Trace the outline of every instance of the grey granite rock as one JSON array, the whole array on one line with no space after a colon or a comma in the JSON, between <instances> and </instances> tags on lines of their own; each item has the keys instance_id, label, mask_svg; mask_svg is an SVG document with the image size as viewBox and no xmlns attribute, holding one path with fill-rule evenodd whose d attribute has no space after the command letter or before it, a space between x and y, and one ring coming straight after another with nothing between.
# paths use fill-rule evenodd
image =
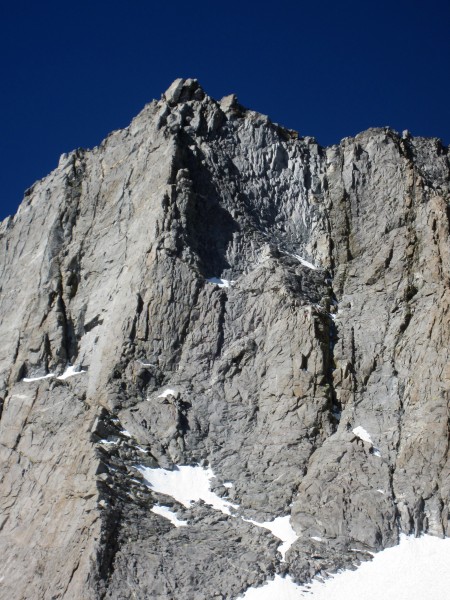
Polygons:
<instances>
[{"instance_id":1,"label":"grey granite rock","mask_svg":"<svg viewBox=\"0 0 450 600\"><path fill-rule=\"evenodd\" d=\"M3 559L0 599L230 599L277 573L290 573L298 581L363 560L369 552L397 544L399 533L449 535L449 461L448 457L450 222L448 150L437 140L401 135L387 128L372 129L328 149L241 106L233 95L216 102L193 80L178 79L157 102L149 103L125 130L113 132L99 147L63 154L56 170L28 190L17 214L0 224L0 451L3 465L0 486L0 548ZM136 466L168 469L195 464L213 467L213 491L238 506L228 516L199 501L189 507L152 489ZM298 538L282 560L275 535L247 521L266 522L289 514ZM162 502L188 523L178 529L151 508Z\"/></svg>"}]
</instances>

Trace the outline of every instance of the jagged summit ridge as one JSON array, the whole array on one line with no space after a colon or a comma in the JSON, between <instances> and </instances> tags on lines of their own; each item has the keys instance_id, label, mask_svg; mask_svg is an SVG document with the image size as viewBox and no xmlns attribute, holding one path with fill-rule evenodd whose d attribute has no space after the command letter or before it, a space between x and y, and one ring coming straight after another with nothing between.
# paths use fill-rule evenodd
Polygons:
<instances>
[{"instance_id":1,"label":"jagged summit ridge","mask_svg":"<svg viewBox=\"0 0 450 600\"><path fill-rule=\"evenodd\" d=\"M206 95L196 79L188 79L178 78L170 85L168 89L163 95L164 100L170 105L173 105L194 100L202 101Z\"/></svg>"},{"instance_id":2,"label":"jagged summit ridge","mask_svg":"<svg viewBox=\"0 0 450 600\"><path fill-rule=\"evenodd\" d=\"M193 79L176 80L159 101L150 102L126 129L114 132L97 147L62 156L58 168L30 189L16 216L3 222L0 231L0 396L2 405L0 437L3 464L1 545L6 567L1 598L124 598L132 591L136 598L231 598L279 572L302 582L320 571L353 564L356 556L397 543L399 532L448 535L449 241L449 152L437 140L401 135L387 128L370 130L327 149L271 122L267 117L241 107L233 96L216 103ZM146 484L145 469L173 470L178 465L212 468L211 492L239 508L227 516L200 502L186 505ZM282 559L279 538L256 525L288 517L296 538ZM161 514L161 505L187 525L179 528Z\"/></svg>"}]
</instances>

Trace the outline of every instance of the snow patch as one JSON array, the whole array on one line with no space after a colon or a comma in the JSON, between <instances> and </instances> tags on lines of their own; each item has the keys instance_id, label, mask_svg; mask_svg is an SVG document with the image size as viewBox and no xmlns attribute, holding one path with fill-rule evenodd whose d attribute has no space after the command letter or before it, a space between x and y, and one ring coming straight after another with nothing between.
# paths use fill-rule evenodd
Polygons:
<instances>
[{"instance_id":1,"label":"snow patch","mask_svg":"<svg viewBox=\"0 0 450 600\"><path fill-rule=\"evenodd\" d=\"M363 427L359 426L352 430L355 435L360 439L372 445L373 445L373 442L370 435Z\"/></svg>"},{"instance_id":2,"label":"snow patch","mask_svg":"<svg viewBox=\"0 0 450 600\"><path fill-rule=\"evenodd\" d=\"M141 366L148 367L156 367L156 365L152 363L148 363L144 362L143 361L138 359L138 360L135 361L141 365Z\"/></svg>"},{"instance_id":3,"label":"snow patch","mask_svg":"<svg viewBox=\"0 0 450 600\"><path fill-rule=\"evenodd\" d=\"M284 562L286 553L292 545L298 538L298 536L290 524L290 516L277 517L273 521L260 523L250 519L243 518L244 521L252 523L256 526L270 530L274 536L278 538L283 542L277 549L281 554L283 563Z\"/></svg>"},{"instance_id":4,"label":"snow patch","mask_svg":"<svg viewBox=\"0 0 450 600\"><path fill-rule=\"evenodd\" d=\"M179 394L179 392L173 389L169 388L165 390L157 397L160 398L166 398L171 395L172 396L175 398L178 398Z\"/></svg>"},{"instance_id":5,"label":"snow patch","mask_svg":"<svg viewBox=\"0 0 450 600\"><path fill-rule=\"evenodd\" d=\"M375 447L372 440L370 435L363 427L359 426L352 430L355 435L361 440L366 442L372 446L372 451L375 456L381 457L381 454L378 448Z\"/></svg>"},{"instance_id":6,"label":"snow patch","mask_svg":"<svg viewBox=\"0 0 450 600\"><path fill-rule=\"evenodd\" d=\"M117 445L118 443L118 441L116 440L101 439L98 443L104 445Z\"/></svg>"},{"instance_id":7,"label":"snow patch","mask_svg":"<svg viewBox=\"0 0 450 600\"><path fill-rule=\"evenodd\" d=\"M249 588L242 597L244 600L296 600L304 597L300 590L301 588L295 584L289 575L284 578L276 574L274 579L257 588Z\"/></svg>"},{"instance_id":8,"label":"snow patch","mask_svg":"<svg viewBox=\"0 0 450 600\"><path fill-rule=\"evenodd\" d=\"M192 502L202 500L207 504L227 515L231 515L230 508L236 509L238 506L231 503L220 497L210 490L210 482L215 476L211 468L206 469L200 466L179 466L172 471L160 468L153 469L142 465L135 466L142 474L145 480L153 490L154 492L169 495L182 504L187 508L191 506Z\"/></svg>"},{"instance_id":9,"label":"snow patch","mask_svg":"<svg viewBox=\"0 0 450 600\"><path fill-rule=\"evenodd\" d=\"M322 538L321 538L317 536L311 536L310 539L311 539L318 542L322 542Z\"/></svg>"},{"instance_id":10,"label":"snow patch","mask_svg":"<svg viewBox=\"0 0 450 600\"><path fill-rule=\"evenodd\" d=\"M123 429L119 432L123 435L129 438L133 437L132 436L126 429Z\"/></svg>"},{"instance_id":11,"label":"snow patch","mask_svg":"<svg viewBox=\"0 0 450 600\"><path fill-rule=\"evenodd\" d=\"M161 505L154 505L151 510L152 512L161 516L167 519L176 527L180 527L187 526L187 521L179 520L174 512L169 509L171 508Z\"/></svg>"},{"instance_id":12,"label":"snow patch","mask_svg":"<svg viewBox=\"0 0 450 600\"><path fill-rule=\"evenodd\" d=\"M373 561L364 562L355 570L343 571L326 580L315 580L306 586L299 586L288 576L283 579L278 574L273 580L258 588L249 588L243 596L244 600L301 600L307 598L311 600L378 600L382 598L386 600L442 600L447 597L450 586L450 538L443 539L431 536L416 538L402 535L398 546L386 549L374 555Z\"/></svg>"},{"instance_id":13,"label":"snow patch","mask_svg":"<svg viewBox=\"0 0 450 600\"><path fill-rule=\"evenodd\" d=\"M148 454L149 451L138 445L135 445L136 449L145 454Z\"/></svg>"},{"instance_id":14,"label":"snow patch","mask_svg":"<svg viewBox=\"0 0 450 600\"><path fill-rule=\"evenodd\" d=\"M221 288L226 287L228 288L232 286L235 282L232 280L228 280L215 277L211 278L205 279L208 283L216 285Z\"/></svg>"},{"instance_id":15,"label":"snow patch","mask_svg":"<svg viewBox=\"0 0 450 600\"><path fill-rule=\"evenodd\" d=\"M375 554L372 562L364 562L354 571L345 571L323 582L314 581L309 588L308 597L314 600L378 600L382 598L389 600L439 600L447 597L450 586L450 538L442 539L431 536L416 538L402 535L399 545Z\"/></svg>"},{"instance_id":16,"label":"snow patch","mask_svg":"<svg viewBox=\"0 0 450 600\"><path fill-rule=\"evenodd\" d=\"M317 270L318 268L314 265L299 255L297 254L292 254L292 256L298 260L302 265L312 270Z\"/></svg>"},{"instance_id":17,"label":"snow patch","mask_svg":"<svg viewBox=\"0 0 450 600\"><path fill-rule=\"evenodd\" d=\"M68 366L62 375L57 377L58 380L65 380L73 376L81 374L87 372L84 370L77 370L77 367L73 366Z\"/></svg>"},{"instance_id":18,"label":"snow patch","mask_svg":"<svg viewBox=\"0 0 450 600\"><path fill-rule=\"evenodd\" d=\"M225 488L229 489L233 487L233 483L231 482L224 482L223 485Z\"/></svg>"},{"instance_id":19,"label":"snow patch","mask_svg":"<svg viewBox=\"0 0 450 600\"><path fill-rule=\"evenodd\" d=\"M78 368L73 366L68 366L62 375L58 376L57 377L54 373L50 373L44 376L28 378L23 378L23 382L29 383L47 379L55 378L55 377L59 380L65 380L72 376L81 374L87 372L84 370L75 370Z\"/></svg>"},{"instance_id":20,"label":"snow patch","mask_svg":"<svg viewBox=\"0 0 450 600\"><path fill-rule=\"evenodd\" d=\"M23 378L23 382L29 383L32 382L48 379L56 377L55 376L55 374L51 373L48 374L44 376L28 378Z\"/></svg>"}]
</instances>

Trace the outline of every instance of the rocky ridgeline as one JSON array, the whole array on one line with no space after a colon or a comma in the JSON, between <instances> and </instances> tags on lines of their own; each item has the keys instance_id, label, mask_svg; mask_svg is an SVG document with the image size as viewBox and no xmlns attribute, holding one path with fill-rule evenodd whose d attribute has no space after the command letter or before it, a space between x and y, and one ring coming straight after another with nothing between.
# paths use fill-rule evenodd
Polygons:
<instances>
[{"instance_id":1,"label":"rocky ridgeline","mask_svg":"<svg viewBox=\"0 0 450 600\"><path fill-rule=\"evenodd\" d=\"M346 566L398 541L399 533L449 535L449 491L448 426L450 322L449 165L447 149L436 139L415 138L386 128L369 130L328 149L239 105L234 95L217 102L206 95L195 79L175 81L159 102L153 101L123 130L114 132L98 147L62 155L58 168L27 191L17 215L0 224L0 450L2 465L0 496L1 599L231 599L279 573L303 582L316 574ZM200 500L187 505L147 484L144 467L171 470L178 464L213 468L212 492L236 506L226 515ZM279 538L257 524L288 515L297 537L282 560ZM163 504L188 525L178 527L152 509Z\"/></svg>"}]
</instances>

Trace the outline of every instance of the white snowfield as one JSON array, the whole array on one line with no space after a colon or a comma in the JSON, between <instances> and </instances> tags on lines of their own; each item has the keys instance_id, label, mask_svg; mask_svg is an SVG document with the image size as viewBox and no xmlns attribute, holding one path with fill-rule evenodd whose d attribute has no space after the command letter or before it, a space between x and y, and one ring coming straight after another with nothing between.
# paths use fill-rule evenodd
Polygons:
<instances>
[{"instance_id":1,"label":"white snowfield","mask_svg":"<svg viewBox=\"0 0 450 600\"><path fill-rule=\"evenodd\" d=\"M285 556L287 551L298 538L296 533L290 523L290 516L282 516L274 519L273 521L260 523L250 519L243 518L244 521L249 522L259 527L270 530L274 536L278 538L283 542L277 549L282 556L282 561L285 562Z\"/></svg>"},{"instance_id":2,"label":"white snowfield","mask_svg":"<svg viewBox=\"0 0 450 600\"><path fill-rule=\"evenodd\" d=\"M314 580L309 586L297 586L289 576L283 578L278 575L272 580L259 588L249 588L241 598L248 600L300 600L306 598L310 600L447 600L450 596L450 538L442 539L428 535L418 538L410 537L402 535L399 545L375 554L372 562L364 562L355 570L343 571L324 581Z\"/></svg>"},{"instance_id":3,"label":"white snowfield","mask_svg":"<svg viewBox=\"0 0 450 600\"><path fill-rule=\"evenodd\" d=\"M177 528L187 526L187 521L183 521L178 519L175 513L168 507L161 505L156 505L152 507L151 511L167 519Z\"/></svg>"},{"instance_id":4,"label":"white snowfield","mask_svg":"<svg viewBox=\"0 0 450 600\"><path fill-rule=\"evenodd\" d=\"M246 600L296 600L300 598L311 597L311 596L302 595L301 588L295 584L289 575L284 578L276 574L274 579L260 587L256 588L249 588L243 596L239 596L239 599L242 598Z\"/></svg>"},{"instance_id":5,"label":"white snowfield","mask_svg":"<svg viewBox=\"0 0 450 600\"><path fill-rule=\"evenodd\" d=\"M227 288L231 287L234 283L234 281L232 281L215 277L211 278L205 279L208 283L216 285L219 287L227 287Z\"/></svg>"},{"instance_id":6,"label":"white snowfield","mask_svg":"<svg viewBox=\"0 0 450 600\"><path fill-rule=\"evenodd\" d=\"M345 571L325 580L316 580L308 585L298 586L288 575L284 578L278 575L272 580L257 588L249 588L241 598L248 600L298 600L306 598L314 600L445 600L450 597L450 538L442 539L431 536L417 538L402 536L399 545L375 554L372 562L364 562L354 571ZM154 492L169 495L188 508L193 502L201 500L227 515L238 506L218 496L210 490L210 482L214 475L212 469L199 466L179 466L176 470L153 469L140 465L136 466ZM284 543L278 548L284 560L285 553L298 537L290 524L290 516L283 516L269 522L259 523L252 520L247 521L269 530ZM179 520L168 507L157 505L151 510L167 519L176 527L186 526L187 522Z\"/></svg>"},{"instance_id":7,"label":"white snowfield","mask_svg":"<svg viewBox=\"0 0 450 600\"><path fill-rule=\"evenodd\" d=\"M179 466L173 471L160 468L156 469L149 468L139 464L136 468L140 471L149 485L155 492L171 496L187 508L191 506L192 502L202 500L207 504L227 515L231 514L230 509L239 507L225 500L210 490L210 480L215 477L211 468L206 469L200 466Z\"/></svg>"},{"instance_id":8,"label":"white snowfield","mask_svg":"<svg viewBox=\"0 0 450 600\"><path fill-rule=\"evenodd\" d=\"M87 372L84 370L77 370L77 367L72 366L68 366L62 375L58 376L57 377L54 373L50 373L44 376L39 377L27 378L23 378L23 382L28 383L47 379L54 378L61 380L65 380L73 376L81 374Z\"/></svg>"}]
</instances>

